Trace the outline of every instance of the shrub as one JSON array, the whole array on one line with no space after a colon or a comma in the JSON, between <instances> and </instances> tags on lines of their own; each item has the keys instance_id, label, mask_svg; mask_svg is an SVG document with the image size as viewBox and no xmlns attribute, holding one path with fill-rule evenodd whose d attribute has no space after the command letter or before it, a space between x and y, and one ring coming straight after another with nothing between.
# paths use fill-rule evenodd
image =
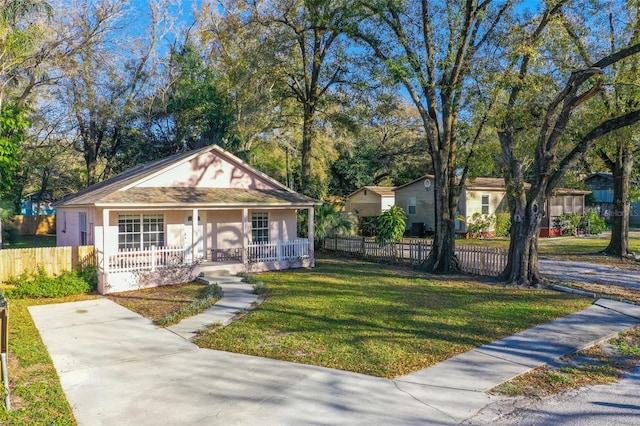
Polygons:
<instances>
[{"instance_id":1,"label":"shrub","mask_svg":"<svg viewBox=\"0 0 640 426\"><path fill-rule=\"evenodd\" d=\"M377 226L378 216L368 216L366 217L361 217L359 223L359 229L360 235L367 237L373 236L377 234Z\"/></svg>"},{"instance_id":2,"label":"shrub","mask_svg":"<svg viewBox=\"0 0 640 426\"><path fill-rule=\"evenodd\" d=\"M606 225L605 220L598 215L597 211L592 209L588 211L586 215L583 216L580 223L580 227L590 234L595 235L602 233L606 229Z\"/></svg>"},{"instance_id":3,"label":"shrub","mask_svg":"<svg viewBox=\"0 0 640 426\"><path fill-rule=\"evenodd\" d=\"M92 265L82 267L78 269L78 276L84 280L90 287L90 291L96 291L98 286L98 274L97 267Z\"/></svg>"},{"instance_id":4,"label":"shrub","mask_svg":"<svg viewBox=\"0 0 640 426\"><path fill-rule=\"evenodd\" d=\"M576 235L577 233L578 226L582 217L576 213L564 213L557 217L553 221L553 225L555 229L560 229L563 235Z\"/></svg>"},{"instance_id":5,"label":"shrub","mask_svg":"<svg viewBox=\"0 0 640 426\"><path fill-rule=\"evenodd\" d=\"M242 272L237 274L237 276L242 278L242 281L247 283L250 284L254 284L258 282L258 280L253 274L246 272Z\"/></svg>"},{"instance_id":6,"label":"shrub","mask_svg":"<svg viewBox=\"0 0 640 426\"><path fill-rule=\"evenodd\" d=\"M491 215L486 215L475 212L472 216L467 225L472 238L484 237L486 232L490 231L495 221L495 216Z\"/></svg>"},{"instance_id":7,"label":"shrub","mask_svg":"<svg viewBox=\"0 0 640 426\"><path fill-rule=\"evenodd\" d=\"M497 212L495 215L495 236L500 237L505 237L509 235L510 231L511 223L510 216L508 212Z\"/></svg>"},{"instance_id":8,"label":"shrub","mask_svg":"<svg viewBox=\"0 0 640 426\"><path fill-rule=\"evenodd\" d=\"M264 282L260 281L256 282L253 286L253 293L260 296L261 295L266 295L269 291L269 287Z\"/></svg>"},{"instance_id":9,"label":"shrub","mask_svg":"<svg viewBox=\"0 0 640 426\"><path fill-rule=\"evenodd\" d=\"M406 228L406 215L402 208L398 206L393 206L378 217L377 224L376 242L381 243L400 240L403 236Z\"/></svg>"},{"instance_id":10,"label":"shrub","mask_svg":"<svg viewBox=\"0 0 640 426\"><path fill-rule=\"evenodd\" d=\"M6 291L6 297L15 299L31 297L32 298L56 298L70 295L86 293L92 290L91 284L82 277L79 272L73 271L63 271L61 275L57 277L53 277L47 274L44 270L40 269L37 273L24 273L20 276L9 279L7 283L10 287Z\"/></svg>"}]
</instances>

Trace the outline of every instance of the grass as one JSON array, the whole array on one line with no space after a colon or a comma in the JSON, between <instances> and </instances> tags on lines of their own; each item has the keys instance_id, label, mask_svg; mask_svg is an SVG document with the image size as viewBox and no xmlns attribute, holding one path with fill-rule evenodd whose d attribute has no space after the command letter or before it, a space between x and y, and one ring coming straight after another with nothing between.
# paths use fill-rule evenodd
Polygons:
<instances>
[{"instance_id":1,"label":"grass","mask_svg":"<svg viewBox=\"0 0 640 426\"><path fill-rule=\"evenodd\" d=\"M330 367L383 377L394 377L416 371L479 346L587 307L591 300L560 293L502 287L467 277L426 277L410 269L351 260L321 259L314 270L294 270L260 274L259 279L269 287L268 297L260 307L227 328L200 337L196 342L199 346L290 361Z\"/></svg>"},{"instance_id":2,"label":"grass","mask_svg":"<svg viewBox=\"0 0 640 426\"><path fill-rule=\"evenodd\" d=\"M58 303L88 299L93 296L71 296L66 298L56 299L18 299L9 301L9 346L8 363L11 394L12 410L8 413L4 408L4 404L0 410L0 423L5 424L25 425L29 424L62 426L77 424L62 389L54 366L27 309L28 306L51 303Z\"/></svg>"},{"instance_id":3,"label":"grass","mask_svg":"<svg viewBox=\"0 0 640 426\"><path fill-rule=\"evenodd\" d=\"M5 242L5 248L8 249L31 248L40 247L56 247L56 235L37 235L35 236L19 236L16 242L12 243Z\"/></svg>"},{"instance_id":4,"label":"grass","mask_svg":"<svg viewBox=\"0 0 640 426\"><path fill-rule=\"evenodd\" d=\"M492 393L510 396L542 397L579 387L617 382L627 371L633 371L640 363L640 326L623 333L605 344L592 347L573 355L561 358L551 365L541 367L502 384L491 390Z\"/></svg>"},{"instance_id":5,"label":"grass","mask_svg":"<svg viewBox=\"0 0 640 426\"><path fill-rule=\"evenodd\" d=\"M599 235L575 237L563 237L539 238L539 256L545 256L556 257L568 260L610 264L624 267L637 266L638 263L628 259L621 259L603 255L600 253L609 245L610 232L605 232ZM508 249L509 245L509 238L498 238L496 239L460 239L455 242L459 245L481 245L491 247ZM629 232L629 249L633 252L640 253L640 232Z\"/></svg>"},{"instance_id":6,"label":"grass","mask_svg":"<svg viewBox=\"0 0 640 426\"><path fill-rule=\"evenodd\" d=\"M169 285L113 294L107 296L108 298L137 313L158 323L162 322L165 318L181 310L187 309L188 306L196 302L203 297L203 293L208 296L207 285L195 282L181 284Z\"/></svg>"}]
</instances>

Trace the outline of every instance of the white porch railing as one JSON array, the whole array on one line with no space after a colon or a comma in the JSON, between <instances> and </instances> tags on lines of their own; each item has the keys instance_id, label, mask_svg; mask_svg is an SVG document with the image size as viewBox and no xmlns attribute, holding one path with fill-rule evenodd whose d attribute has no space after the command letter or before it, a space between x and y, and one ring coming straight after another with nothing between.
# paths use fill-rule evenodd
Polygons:
<instances>
[{"instance_id":1,"label":"white porch railing","mask_svg":"<svg viewBox=\"0 0 640 426\"><path fill-rule=\"evenodd\" d=\"M185 265L185 248L181 247L157 247L153 246L147 249L120 249L117 254L109 256L109 271L114 272L127 272L147 270L154 270L168 267Z\"/></svg>"},{"instance_id":2,"label":"white porch railing","mask_svg":"<svg viewBox=\"0 0 640 426\"><path fill-rule=\"evenodd\" d=\"M152 271L163 268L192 265L191 257L187 255L190 248L180 247L152 247L147 249L120 249L117 254L108 256L108 271L114 272ZM308 259L310 255L309 243L308 239L299 239L291 241L280 241L251 244L247 247L247 261L253 263L262 262L285 261ZM233 250L233 256L229 255L222 260L242 262L242 248L228 250ZM211 260L221 260L218 252L218 259Z\"/></svg>"},{"instance_id":3,"label":"white porch railing","mask_svg":"<svg viewBox=\"0 0 640 426\"><path fill-rule=\"evenodd\" d=\"M260 262L283 261L306 259L310 257L309 250L309 243L308 239L299 239L290 241L281 241L250 244L248 247L248 262Z\"/></svg>"}]
</instances>

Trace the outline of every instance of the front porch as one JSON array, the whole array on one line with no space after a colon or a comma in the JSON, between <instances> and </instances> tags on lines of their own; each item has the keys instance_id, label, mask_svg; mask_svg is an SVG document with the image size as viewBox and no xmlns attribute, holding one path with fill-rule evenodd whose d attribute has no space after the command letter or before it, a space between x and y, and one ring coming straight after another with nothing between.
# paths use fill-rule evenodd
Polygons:
<instances>
[{"instance_id":1,"label":"front porch","mask_svg":"<svg viewBox=\"0 0 640 426\"><path fill-rule=\"evenodd\" d=\"M106 262L101 262L99 269L100 281L99 291L104 294L189 281L201 274L214 271L226 271L232 274L243 272L257 272L314 266L313 246L308 239L297 239L290 241L279 241L247 244L246 249L241 248L213 249L193 255L194 251L192 246L184 247L151 247L147 249L120 249L116 254L105 256Z\"/></svg>"}]
</instances>

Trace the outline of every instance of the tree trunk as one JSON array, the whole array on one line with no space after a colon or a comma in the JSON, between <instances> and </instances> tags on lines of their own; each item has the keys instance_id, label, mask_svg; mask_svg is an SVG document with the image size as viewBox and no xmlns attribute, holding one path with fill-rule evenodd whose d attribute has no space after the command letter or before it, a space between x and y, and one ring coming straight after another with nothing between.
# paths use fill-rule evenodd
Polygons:
<instances>
[{"instance_id":1,"label":"tree trunk","mask_svg":"<svg viewBox=\"0 0 640 426\"><path fill-rule=\"evenodd\" d=\"M630 180L633 168L633 158L630 144L627 140L619 142L615 160L611 165L613 177L613 194L612 227L611 236L609 244L604 253L614 256L622 257L633 255L628 249L629 218L630 214L630 196L629 192L630 184Z\"/></svg>"},{"instance_id":2,"label":"tree trunk","mask_svg":"<svg viewBox=\"0 0 640 426\"><path fill-rule=\"evenodd\" d=\"M455 183L455 176L448 176L447 169L441 166L441 162L437 161L437 158L432 157L434 161L434 198L435 205L434 210L435 215L434 238L431 251L423 263L420 269L427 272L445 274L457 272L460 270L458 261L455 252L455 224L456 214L459 196L459 190L454 187Z\"/></svg>"},{"instance_id":3,"label":"tree trunk","mask_svg":"<svg viewBox=\"0 0 640 426\"><path fill-rule=\"evenodd\" d=\"M499 278L509 284L523 286L538 286L542 281L538 266L538 239L542 218L546 212L539 206L544 206L545 200L543 195L539 195L535 200L526 200L522 197L516 201L512 207L510 241L507 265ZM520 212L525 212L523 217Z\"/></svg>"},{"instance_id":4,"label":"tree trunk","mask_svg":"<svg viewBox=\"0 0 640 426\"><path fill-rule=\"evenodd\" d=\"M312 195L310 185L312 151L313 123L315 112L314 108L309 105L305 105L304 109L302 142L301 153L301 166L300 189L301 192L307 195Z\"/></svg>"}]
</instances>

